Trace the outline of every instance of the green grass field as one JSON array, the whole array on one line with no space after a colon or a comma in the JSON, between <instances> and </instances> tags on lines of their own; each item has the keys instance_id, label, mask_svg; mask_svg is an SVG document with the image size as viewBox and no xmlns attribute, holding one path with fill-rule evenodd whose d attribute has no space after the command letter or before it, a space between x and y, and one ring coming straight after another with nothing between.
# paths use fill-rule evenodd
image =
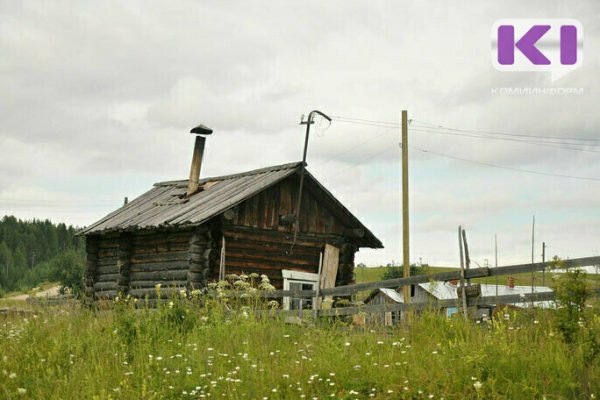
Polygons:
<instances>
[{"instance_id":1,"label":"green grass field","mask_svg":"<svg viewBox=\"0 0 600 400\"><path fill-rule=\"evenodd\" d=\"M154 309L135 310L123 305L111 310L93 312L79 307L32 309L25 314L0 317L0 398L65 399L315 399L335 398L340 399L585 399L600 395L600 359L590 342L600 343L600 318L596 312L589 325L581 329L582 340L566 345L557 329L554 313L545 311L510 311L487 323L466 322L461 319L448 319L433 312L412 316L407 323L394 329L378 327L355 327L343 321L308 321L303 325L289 325L277 316L256 316L247 308L225 311L215 302L203 307L174 299L173 303Z\"/></svg>"}]
</instances>

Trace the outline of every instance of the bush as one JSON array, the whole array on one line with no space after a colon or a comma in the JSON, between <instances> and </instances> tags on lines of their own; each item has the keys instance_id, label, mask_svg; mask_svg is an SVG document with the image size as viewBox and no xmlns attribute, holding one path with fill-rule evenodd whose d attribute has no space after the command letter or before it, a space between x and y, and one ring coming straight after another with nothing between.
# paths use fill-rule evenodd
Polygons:
<instances>
[{"instance_id":1,"label":"bush","mask_svg":"<svg viewBox=\"0 0 600 400\"><path fill-rule=\"evenodd\" d=\"M83 258L78 251L69 250L57 256L50 261L50 267L49 267L52 280L58 280L61 284L61 292L64 293L66 289L70 290L77 296L81 294L84 288L83 279L84 265Z\"/></svg>"}]
</instances>

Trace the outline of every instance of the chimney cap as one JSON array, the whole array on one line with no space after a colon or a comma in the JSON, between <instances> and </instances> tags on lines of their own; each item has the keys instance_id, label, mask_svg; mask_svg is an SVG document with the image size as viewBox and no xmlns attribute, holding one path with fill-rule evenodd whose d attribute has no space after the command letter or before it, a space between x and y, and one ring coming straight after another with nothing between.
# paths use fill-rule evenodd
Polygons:
<instances>
[{"instance_id":1,"label":"chimney cap","mask_svg":"<svg viewBox=\"0 0 600 400\"><path fill-rule=\"evenodd\" d=\"M202 124L200 124L192 129L191 129L190 133L196 134L209 135L213 133L212 129L211 129L206 126Z\"/></svg>"}]
</instances>

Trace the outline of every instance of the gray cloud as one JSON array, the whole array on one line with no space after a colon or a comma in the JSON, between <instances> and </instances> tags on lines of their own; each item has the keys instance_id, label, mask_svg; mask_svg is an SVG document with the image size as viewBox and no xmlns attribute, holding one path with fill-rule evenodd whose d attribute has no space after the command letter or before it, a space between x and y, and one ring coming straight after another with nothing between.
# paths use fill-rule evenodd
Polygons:
<instances>
[{"instance_id":1,"label":"gray cloud","mask_svg":"<svg viewBox=\"0 0 600 400\"><path fill-rule=\"evenodd\" d=\"M188 129L201 121L214 128L202 174L216 175L300 159L305 127L298 126L300 115L318 107L329 114L398 122L400 109L408 108L410 118L457 128L596 139L600 126L598 105L600 13L596 2L506 2L491 5L449 4L434 2L278 2L149 2L68 3L64 2L0 3L0 197L44 193L46 198L89 200L114 198L118 204L124 195L140 194L152 181L186 177L193 139ZM563 233L568 229L595 234L588 225L600 225L599 215L592 199L598 197L598 184L499 170L411 150L413 255L440 263L453 261L455 226L462 222L472 229L474 254L489 257L489 234L501 228L512 238L524 229L518 221L536 211L555 224L547 225L547 241L563 241L578 251L599 249L593 240ZM327 130L313 129L309 150L309 168L383 240L387 250L360 252L365 262L399 259L398 131L335 121ZM585 65L552 85L544 74L499 73L490 66L490 26L498 18L534 15L578 18L585 27ZM541 146L435 134L411 130L411 145L445 154L506 166L564 174L600 177L599 153L558 150ZM114 206L58 212L42 202L39 207L16 208L5 200L0 211L90 223ZM490 94L491 87L555 86L584 87L584 96L515 96ZM568 217L577 209L585 209L590 217L573 223ZM515 240L515 250L525 245Z\"/></svg>"}]
</instances>

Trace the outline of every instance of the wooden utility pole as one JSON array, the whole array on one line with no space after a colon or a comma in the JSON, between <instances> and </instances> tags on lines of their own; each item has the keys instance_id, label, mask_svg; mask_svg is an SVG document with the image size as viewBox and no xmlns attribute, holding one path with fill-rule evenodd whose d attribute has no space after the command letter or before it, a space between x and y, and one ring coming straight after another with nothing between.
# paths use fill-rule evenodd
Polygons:
<instances>
[{"instance_id":1,"label":"wooden utility pole","mask_svg":"<svg viewBox=\"0 0 600 400\"><path fill-rule=\"evenodd\" d=\"M532 228L532 240L531 261L532 265L531 278L531 293L533 297L534 291L535 272L534 265L534 257L535 237L535 215L533 215ZM534 303L532 299L532 307Z\"/></svg>"},{"instance_id":2,"label":"wooden utility pole","mask_svg":"<svg viewBox=\"0 0 600 400\"><path fill-rule=\"evenodd\" d=\"M402 130L401 134L402 164L402 199L403 233L403 276L406 278L410 276L409 236L409 199L408 188L409 184L408 179L408 124L407 111L403 109L401 120ZM410 286L406 285L403 289L404 293L404 304L410 304Z\"/></svg>"},{"instance_id":3,"label":"wooden utility pole","mask_svg":"<svg viewBox=\"0 0 600 400\"><path fill-rule=\"evenodd\" d=\"M463 244L465 256L465 267L467 270L470 269L470 259L467 241L466 234L466 232L463 228L461 234L462 234ZM468 277L467 281L467 285L470 286L472 281Z\"/></svg>"},{"instance_id":4,"label":"wooden utility pole","mask_svg":"<svg viewBox=\"0 0 600 400\"><path fill-rule=\"evenodd\" d=\"M464 319L466 320L468 319L467 308L466 292L465 283L465 272L463 254L463 245L462 241L463 239L462 232L462 227L459 225L458 232L459 248L461 273L460 278L460 285L462 292L462 296L461 294L462 299L463 313Z\"/></svg>"},{"instance_id":5,"label":"wooden utility pole","mask_svg":"<svg viewBox=\"0 0 600 400\"><path fill-rule=\"evenodd\" d=\"M497 234L495 234L495 268L498 268L498 255L497 238ZM500 276L496 275L496 286L495 290L496 298L498 295L498 285L499 277Z\"/></svg>"},{"instance_id":6,"label":"wooden utility pole","mask_svg":"<svg viewBox=\"0 0 600 400\"><path fill-rule=\"evenodd\" d=\"M542 244L542 263L544 264L544 268L545 266L545 251L546 245L544 241ZM545 268L542 271L542 286L545 286Z\"/></svg>"}]
</instances>

